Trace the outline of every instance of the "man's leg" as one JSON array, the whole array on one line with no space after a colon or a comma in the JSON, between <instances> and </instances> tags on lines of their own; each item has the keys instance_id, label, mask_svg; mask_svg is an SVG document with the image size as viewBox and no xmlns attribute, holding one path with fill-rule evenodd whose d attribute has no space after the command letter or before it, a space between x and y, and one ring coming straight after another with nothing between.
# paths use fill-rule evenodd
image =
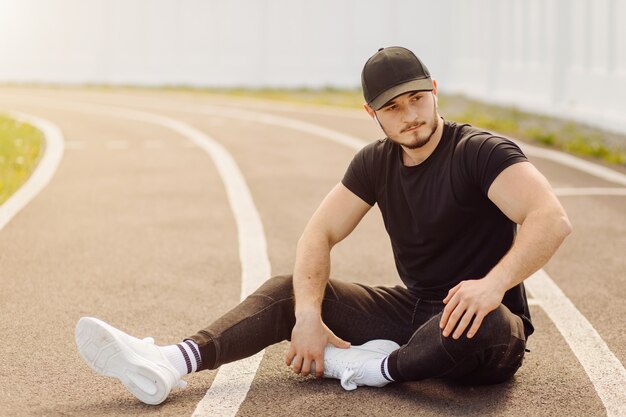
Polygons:
<instances>
[{"instance_id":1,"label":"man's leg","mask_svg":"<svg viewBox=\"0 0 626 417\"><path fill-rule=\"evenodd\" d=\"M295 320L292 277L288 275L271 278L237 306L204 329L189 338L199 346L202 365L199 370L216 368L223 364L248 357L273 344L290 339ZM386 339L393 340L400 344L405 343L411 336L414 330L411 321L415 300L408 291L402 288L370 287L352 283L330 280L325 293L322 308L323 322L339 337L357 345L373 339Z\"/></svg>"},{"instance_id":2,"label":"man's leg","mask_svg":"<svg viewBox=\"0 0 626 417\"><path fill-rule=\"evenodd\" d=\"M421 326L404 346L390 355L388 362L390 375L395 381L413 381L431 378L444 378L466 383L481 384L497 383L505 381L513 375L521 365L525 350L525 340L522 321L505 306L503 304L485 317L477 334L469 340L464 333L457 341L451 337L443 337L439 324L441 313L434 316Z\"/></svg>"},{"instance_id":3,"label":"man's leg","mask_svg":"<svg viewBox=\"0 0 626 417\"><path fill-rule=\"evenodd\" d=\"M79 352L92 369L101 374L117 378L140 400L149 404L158 404L165 400L171 389L182 382L180 377L195 370L214 369L223 364L253 355L267 346L290 338L295 321L292 276L279 276L270 279L245 300L206 328L195 335L176 345L162 347L154 345L154 341L137 339L95 318L82 318L76 326L76 340ZM328 327L341 338L356 344L375 339L389 339L401 344L409 340L414 328L412 323L415 300L405 288L371 287L331 280L327 286L322 308L323 319ZM200 354L194 358L197 346Z\"/></svg>"}]
</instances>

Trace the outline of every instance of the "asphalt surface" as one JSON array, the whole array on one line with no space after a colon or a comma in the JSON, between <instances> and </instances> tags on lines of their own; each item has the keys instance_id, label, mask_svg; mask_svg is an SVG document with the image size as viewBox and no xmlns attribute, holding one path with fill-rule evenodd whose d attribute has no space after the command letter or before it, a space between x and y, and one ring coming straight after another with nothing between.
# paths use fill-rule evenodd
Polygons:
<instances>
[{"instance_id":1,"label":"asphalt surface","mask_svg":"<svg viewBox=\"0 0 626 417\"><path fill-rule=\"evenodd\" d=\"M96 316L137 337L153 336L159 344L174 343L200 329L239 302L241 286L241 269L236 225L221 178L208 155L184 137L162 126L116 116L92 105L119 106L165 116L189 124L217 140L231 154L243 174L263 223L273 275L292 272L297 239L311 214L328 191L340 180L355 151L316 135L272 125L202 113L203 105L274 115L311 123L371 141L382 135L363 112L204 96L198 94L113 90L33 89L0 87L0 110L16 110L47 119L60 127L67 143L63 160L49 185L0 232L0 416L162 415L169 416L191 415L218 372L207 371L187 377L188 388L175 391L165 403L157 407L140 404L118 382L94 374L81 360L74 345L74 325L82 315ZM586 372L555 325L538 304L530 306L537 332L529 339L525 364L511 382L491 387L463 387L432 381L389 385L382 389L362 388L346 393L336 380L317 380L293 375L283 363L286 342L268 348L238 416L445 415L605 415L605 408ZM591 324L623 366L626 362L626 196L578 196L560 198L576 230L544 269ZM356 230L333 251L332 277L375 285L399 283L379 211L374 207ZM611 183L540 158L530 158L556 187L618 187Z\"/></svg>"}]
</instances>

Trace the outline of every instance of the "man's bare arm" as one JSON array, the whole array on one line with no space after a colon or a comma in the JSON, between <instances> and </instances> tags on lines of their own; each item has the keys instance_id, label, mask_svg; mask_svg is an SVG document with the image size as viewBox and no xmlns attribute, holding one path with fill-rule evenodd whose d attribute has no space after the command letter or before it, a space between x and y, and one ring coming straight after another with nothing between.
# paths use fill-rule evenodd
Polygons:
<instances>
[{"instance_id":1,"label":"man's bare arm","mask_svg":"<svg viewBox=\"0 0 626 417\"><path fill-rule=\"evenodd\" d=\"M284 361L297 373L309 375L312 360L316 363L315 370L319 378L323 372L323 351L328 342L338 347L349 347L349 343L338 338L322 323L321 308L325 289L330 273L330 253L333 246L348 236L371 207L346 188L343 184L339 183L331 191L322 202L308 223L298 243L293 277L296 323L292 332L291 346Z\"/></svg>"},{"instance_id":2,"label":"man's bare arm","mask_svg":"<svg viewBox=\"0 0 626 417\"><path fill-rule=\"evenodd\" d=\"M544 265L553 255L571 230L571 225L565 212L544 176L530 163L525 162L513 165L504 170L493 182L488 192L488 196L508 218L520 225L515 241L511 249L483 279L463 281L450 290L444 301L446 305L440 324L444 336L449 336L454 329L453 338L459 338L470 323L472 324L467 334L468 339L476 334L485 316L499 306L506 291L521 282Z\"/></svg>"}]
</instances>

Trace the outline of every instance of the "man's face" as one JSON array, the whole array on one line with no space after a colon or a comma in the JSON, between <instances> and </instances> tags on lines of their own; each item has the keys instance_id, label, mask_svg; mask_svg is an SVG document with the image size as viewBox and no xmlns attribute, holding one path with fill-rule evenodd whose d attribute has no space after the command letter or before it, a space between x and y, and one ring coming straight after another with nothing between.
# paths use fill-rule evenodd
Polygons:
<instances>
[{"instance_id":1,"label":"man's face","mask_svg":"<svg viewBox=\"0 0 626 417\"><path fill-rule=\"evenodd\" d=\"M427 144L436 130L438 125L439 116L437 110L435 94L431 91L419 91L417 92L409 92L401 95L388 102L379 110L375 112L381 127L390 140L404 146L409 149L415 149L420 148Z\"/></svg>"}]
</instances>

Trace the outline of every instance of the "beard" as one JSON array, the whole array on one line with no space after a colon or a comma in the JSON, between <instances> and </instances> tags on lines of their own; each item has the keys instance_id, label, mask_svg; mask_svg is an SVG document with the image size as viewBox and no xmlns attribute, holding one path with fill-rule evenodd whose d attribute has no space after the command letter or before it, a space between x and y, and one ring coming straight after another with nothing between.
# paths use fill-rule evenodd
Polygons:
<instances>
[{"instance_id":1,"label":"beard","mask_svg":"<svg viewBox=\"0 0 626 417\"><path fill-rule=\"evenodd\" d=\"M420 132L417 130L412 132L412 139L409 143L405 143L404 146L409 149L417 149L422 147L429 143L437 128L437 119L433 118L432 120L424 124L422 127L425 131Z\"/></svg>"},{"instance_id":2,"label":"beard","mask_svg":"<svg viewBox=\"0 0 626 417\"><path fill-rule=\"evenodd\" d=\"M402 129L399 134L391 136L379 122L380 127L390 140L408 149L418 149L429 143L435 132L438 126L438 118L436 108L436 103L433 103L433 113L431 119L424 122L416 121L409 124ZM409 132L410 136L410 140L401 140L400 135L406 135L408 130L419 125L415 131Z\"/></svg>"}]
</instances>

